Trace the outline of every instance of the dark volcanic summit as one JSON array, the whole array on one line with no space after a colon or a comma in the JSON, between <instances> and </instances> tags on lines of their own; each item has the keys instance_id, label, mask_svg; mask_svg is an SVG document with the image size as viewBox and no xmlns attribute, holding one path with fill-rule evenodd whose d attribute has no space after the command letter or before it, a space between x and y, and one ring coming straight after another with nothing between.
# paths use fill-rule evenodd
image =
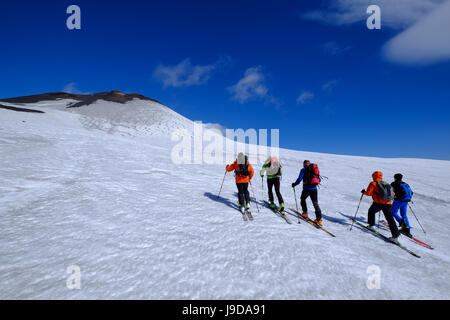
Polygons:
<instances>
[{"instance_id":1,"label":"dark volcanic summit","mask_svg":"<svg viewBox=\"0 0 450 320\"><path fill-rule=\"evenodd\" d=\"M65 99L70 99L79 101L75 102L69 105L68 108L74 108L89 105L99 100L109 101L123 104L133 99L138 99L156 102L160 103L153 99L148 98L142 95L136 94L129 94L123 93L119 91L109 91L107 92L98 93L92 94L74 94L62 92L49 93L11 98L4 99L0 100L1 102L16 103L35 103L43 101L51 101Z\"/></svg>"}]
</instances>

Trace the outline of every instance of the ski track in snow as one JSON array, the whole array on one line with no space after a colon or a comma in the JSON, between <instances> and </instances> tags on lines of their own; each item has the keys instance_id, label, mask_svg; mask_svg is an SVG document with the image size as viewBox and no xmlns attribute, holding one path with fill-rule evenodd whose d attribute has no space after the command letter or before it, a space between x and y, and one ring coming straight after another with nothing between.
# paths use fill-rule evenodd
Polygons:
<instances>
[{"instance_id":1,"label":"ski track in snow","mask_svg":"<svg viewBox=\"0 0 450 320\"><path fill-rule=\"evenodd\" d=\"M335 239L290 215L291 226L262 206L261 181L257 173L252 182L261 211L252 203L253 221L244 222L237 208L236 189L233 175L228 173L220 198L216 196L223 177L224 165L175 165L170 161L171 141L167 139L174 128L190 128L191 122L170 110L153 103L148 111L135 100L131 112L123 105L108 103L67 110L63 101L33 104L35 110L44 110L46 114L34 114L0 110L0 230L0 299L450 299L448 211L449 161L354 157L285 150L280 151L284 170L281 190L288 207L296 207L290 184L297 178L303 158L318 163L322 173L328 177L319 191L319 201L324 214L324 226L335 234ZM431 251L403 239L402 243L423 257L418 259L355 226L349 231L350 220L343 215L353 216L359 200L361 189L367 187L373 170L382 170L388 182L395 172L401 171L417 195L414 209L428 233L424 236L410 211L409 216L416 236L436 247ZM381 290L369 290L366 286L368 266L374 264L381 267ZM73 264L81 267L81 290L68 290L66 268ZM365 222L371 201L365 197L358 215ZM254 165L256 173L261 165ZM302 189L297 188L298 198Z\"/></svg>"}]
</instances>

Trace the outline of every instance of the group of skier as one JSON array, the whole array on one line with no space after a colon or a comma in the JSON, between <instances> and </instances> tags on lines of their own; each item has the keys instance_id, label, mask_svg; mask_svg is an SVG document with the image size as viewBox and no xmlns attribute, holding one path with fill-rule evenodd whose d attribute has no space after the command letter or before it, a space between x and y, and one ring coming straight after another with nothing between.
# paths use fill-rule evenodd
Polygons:
<instances>
[{"instance_id":1,"label":"group of skier","mask_svg":"<svg viewBox=\"0 0 450 320\"><path fill-rule=\"evenodd\" d=\"M383 181L383 173L379 171L375 171L372 175L373 180L366 189L361 190L361 200L364 195L372 197L373 202L368 212L368 224L367 228L374 230L376 213L382 211L389 226L392 236L390 240L398 244L398 238L401 233L411 237L410 231L411 227L407 215L408 204L413 194L409 185L402 181L403 177L400 173L394 175L394 181L390 184ZM317 164L312 163L308 160L304 160L302 168L296 181L291 184L293 189L303 181L303 189L300 197L301 209L301 217L308 219L308 209L306 201L310 196L315 212L315 218L314 223L319 226L323 226L322 217L322 213L318 201L318 186L322 180ZM248 188L250 181L254 175L254 170L246 155L239 153L237 159L231 164L226 166L226 172L234 171L238 194L240 209L243 215L250 210L250 196ZM283 173L281 164L276 157L269 157L263 165L259 173L262 179L266 173L267 177L268 196L269 200L268 205L272 210L276 210L283 214L285 207L283 198L280 191L281 179ZM274 201L274 197L273 190L274 188L280 206L277 209ZM400 231L396 224L395 220L399 223Z\"/></svg>"},{"instance_id":2,"label":"group of skier","mask_svg":"<svg viewBox=\"0 0 450 320\"><path fill-rule=\"evenodd\" d=\"M389 226L392 236L391 241L398 243L399 234L401 233L411 237L410 231L411 227L407 215L408 202L410 202L413 193L409 185L402 181L403 177L400 173L394 175L395 181L390 184L383 181L383 173L379 171L375 171L372 175L373 180L366 189L361 190L362 196L372 196L373 202L368 212L368 228L374 231L376 213L382 211ZM399 230L395 222L396 219L402 229ZM401 216L398 215L399 209Z\"/></svg>"}]
</instances>

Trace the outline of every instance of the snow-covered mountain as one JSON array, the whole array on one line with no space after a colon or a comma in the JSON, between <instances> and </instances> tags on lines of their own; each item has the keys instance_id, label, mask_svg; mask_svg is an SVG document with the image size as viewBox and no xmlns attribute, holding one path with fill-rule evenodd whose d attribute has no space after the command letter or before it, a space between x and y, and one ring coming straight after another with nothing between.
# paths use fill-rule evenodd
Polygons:
<instances>
[{"instance_id":1,"label":"snow-covered mountain","mask_svg":"<svg viewBox=\"0 0 450 320\"><path fill-rule=\"evenodd\" d=\"M192 129L193 122L155 101L141 96L111 92L94 95L49 94L0 101L0 299L94 299L98 298L137 299L415 299L450 299L450 262L449 207L450 179L449 162L423 159L389 159L333 155L281 149L280 156L284 171L282 192L288 207L295 206L291 184L297 177L302 161L308 159L318 164L323 175L327 176L319 192L319 199L324 215L324 226L335 234L335 239L305 223L290 225L261 205L267 189L257 174L252 182L261 212L253 205L254 221L244 222L236 206L236 189L232 175L228 173L220 199L216 197L224 172L224 165L175 165L171 160L171 132L178 128ZM401 238L403 244L420 255L419 259L357 227L350 232L348 216L355 214L361 189L367 187L374 170L382 170L388 182L396 172L402 172L415 192L413 209L428 233L423 234L413 214L409 212L414 235L436 247L433 251ZM78 265L81 271L81 290L70 290L66 287L67 267ZM367 284L372 264L381 270L380 289L368 289ZM365 198L357 215L365 222L370 201Z\"/></svg>"},{"instance_id":2,"label":"snow-covered mountain","mask_svg":"<svg viewBox=\"0 0 450 320\"><path fill-rule=\"evenodd\" d=\"M97 94L82 94L52 93L30 96L7 99L0 101L0 107L14 106L19 107L27 106L34 110L44 111L50 109L69 112L81 115L80 120L84 127L90 129L97 129L113 133L119 133L129 135L155 135L168 136L176 128L182 128L193 131L193 122L155 100L147 98L141 95L133 94L125 94L119 91L111 91Z\"/></svg>"}]
</instances>

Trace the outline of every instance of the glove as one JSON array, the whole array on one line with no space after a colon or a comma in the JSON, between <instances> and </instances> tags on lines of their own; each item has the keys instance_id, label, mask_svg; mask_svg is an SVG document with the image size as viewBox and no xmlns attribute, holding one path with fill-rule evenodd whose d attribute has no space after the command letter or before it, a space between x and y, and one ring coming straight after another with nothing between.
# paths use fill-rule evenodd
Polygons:
<instances>
[{"instance_id":1,"label":"glove","mask_svg":"<svg viewBox=\"0 0 450 320\"><path fill-rule=\"evenodd\" d=\"M296 185L294 184L296 183L292 183L291 187L292 185L292 188L295 188Z\"/></svg>"},{"instance_id":2,"label":"glove","mask_svg":"<svg viewBox=\"0 0 450 320\"><path fill-rule=\"evenodd\" d=\"M367 191L364 189L362 189L361 192L363 194Z\"/></svg>"},{"instance_id":3,"label":"glove","mask_svg":"<svg viewBox=\"0 0 450 320\"><path fill-rule=\"evenodd\" d=\"M264 176L264 175L260 175L262 179Z\"/></svg>"},{"instance_id":4,"label":"glove","mask_svg":"<svg viewBox=\"0 0 450 320\"><path fill-rule=\"evenodd\" d=\"M226 168L227 172L229 168L229 165L227 165Z\"/></svg>"}]
</instances>

